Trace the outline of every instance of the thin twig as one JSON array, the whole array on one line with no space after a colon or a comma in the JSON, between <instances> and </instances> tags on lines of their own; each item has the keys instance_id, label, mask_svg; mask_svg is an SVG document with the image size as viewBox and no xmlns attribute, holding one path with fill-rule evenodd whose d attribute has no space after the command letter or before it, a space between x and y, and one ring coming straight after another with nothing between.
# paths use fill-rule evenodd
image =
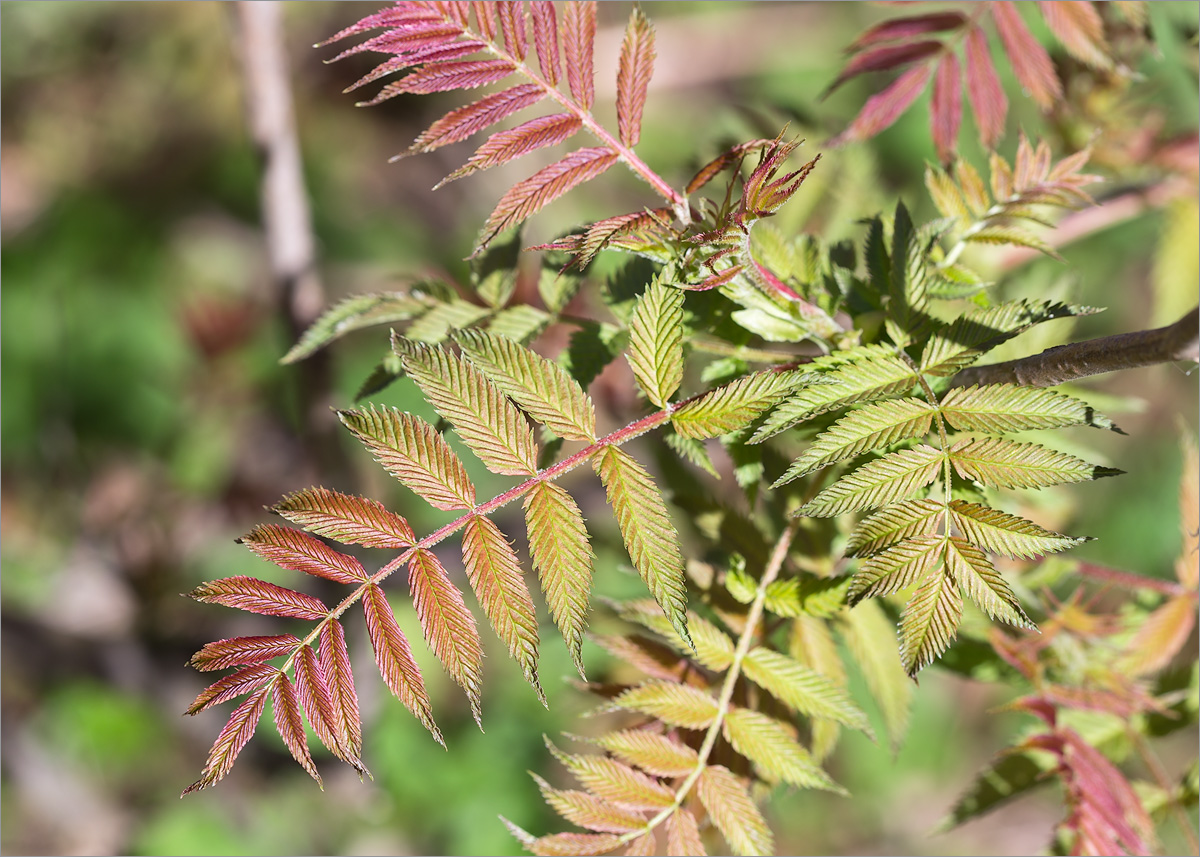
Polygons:
<instances>
[{"instance_id":1,"label":"thin twig","mask_svg":"<svg viewBox=\"0 0 1200 857\"><path fill-rule=\"evenodd\" d=\"M1200 357L1200 307L1196 307L1174 324L1162 328L1115 335L1051 348L1039 354L1011 361L965 369L954 377L953 386L979 384L1010 383L1038 387L1049 387L1097 374L1179 361L1197 361Z\"/></svg>"}]
</instances>

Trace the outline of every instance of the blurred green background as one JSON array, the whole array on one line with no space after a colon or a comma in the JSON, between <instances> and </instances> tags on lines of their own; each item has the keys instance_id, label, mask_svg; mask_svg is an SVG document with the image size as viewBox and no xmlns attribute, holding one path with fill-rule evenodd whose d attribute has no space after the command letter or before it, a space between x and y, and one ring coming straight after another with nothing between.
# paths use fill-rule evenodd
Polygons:
<instances>
[{"instance_id":1,"label":"blurred green background","mask_svg":"<svg viewBox=\"0 0 1200 857\"><path fill-rule=\"evenodd\" d=\"M267 516L262 507L313 483L362 492L393 503L420 529L433 524L358 448L303 417L301 402L315 392L343 407L387 346L382 331L359 334L332 349L329 387L310 369L276 363L291 342L269 280L258 202L258 161L246 129L231 3L6 2L0 8L2 297L2 774L0 846L5 853L288 854L519 853L496 814L537 832L557 830L525 772L552 770L541 736L587 728L576 719L590 704L563 680L572 670L552 627L546 626L542 671L552 707L544 712L493 638L481 735L441 668L417 645L450 752L438 748L377 680L361 627L350 628L366 728L367 783L320 753L324 793L295 766L270 728L263 728L221 786L180 801L179 791L197 776L224 713L179 716L206 682L183 664L206 640L267 630L262 619L180 598L203 579L273 571L232 541ZM416 273L464 274L463 258L491 204L529 163L428 191L472 150L473 142L395 164L386 162L458 98L402 98L365 111L340 91L371 67L363 56L325 66L335 50L308 47L375 9L375 4L288 4L285 21L298 124L326 298L389 287ZM809 153L850 118L877 82L860 80L818 103L854 35L891 11L866 4L646 3L659 35L659 58L640 149L643 158L677 186L727 141L776 134L785 122L809 136ZM899 754L847 737L831 769L856 799L793 791L773 801L781 853L1030 853L1043 847L1061 811L1051 791L948 835L928 836L972 775L1018 728L1016 717L986 713L1004 700L987 688L931 671L922 678L910 739ZM1196 432L1197 382L1175 366L1163 366L1096 380L1088 388L1113 399L1127 436L1095 440L1101 456L1130 475L1077 488L1069 531L1103 536L1081 552L1110 566L1167 577L1178 549L1178 430ZM1064 248L1068 264L1034 261L1006 289L1012 294L1053 292L1111 309L1053 337L1100 335L1172 321L1197 300L1195 185L1186 194ZM892 206L897 193L924 218L934 214L919 180L932 149L921 107L871 143L828 153L779 227L856 237L856 218ZM1195 3L1170 12L1174 38L1161 60L1148 59L1146 92L1172 134L1196 130ZM525 241L543 240L582 220L628 211L649 200L630 176L613 173L534 219ZM611 72L627 6L603 4L598 98L612 100ZM617 553L600 550L600 593L623 591ZM1036 133L1041 121L1009 85L1016 126ZM402 383L377 398L410 409L425 407ZM586 512L603 506L593 484L577 484ZM594 646L584 653L599 674L605 663ZM600 403L621 398L617 389L597 389Z\"/></svg>"}]
</instances>

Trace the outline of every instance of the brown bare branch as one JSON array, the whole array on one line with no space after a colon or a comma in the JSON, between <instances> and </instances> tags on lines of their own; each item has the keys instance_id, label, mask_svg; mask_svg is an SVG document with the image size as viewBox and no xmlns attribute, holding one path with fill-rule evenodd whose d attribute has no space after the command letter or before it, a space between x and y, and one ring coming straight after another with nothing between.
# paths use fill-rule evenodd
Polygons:
<instances>
[{"instance_id":1,"label":"brown bare branch","mask_svg":"<svg viewBox=\"0 0 1200 857\"><path fill-rule=\"evenodd\" d=\"M975 384L1007 383L1039 387L1049 387L1092 375L1177 361L1197 361L1200 354L1198 339L1200 332L1200 307L1196 307L1174 324L1156 329L1115 335L1051 348L1039 354L1011 361L965 369L954 377L953 386L965 386Z\"/></svg>"}]
</instances>

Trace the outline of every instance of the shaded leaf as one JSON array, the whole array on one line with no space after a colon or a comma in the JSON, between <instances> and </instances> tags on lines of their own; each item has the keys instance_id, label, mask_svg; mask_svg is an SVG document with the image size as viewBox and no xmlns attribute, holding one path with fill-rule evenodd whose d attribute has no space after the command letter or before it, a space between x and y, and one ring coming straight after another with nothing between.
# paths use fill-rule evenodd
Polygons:
<instances>
[{"instance_id":1,"label":"shaded leaf","mask_svg":"<svg viewBox=\"0 0 1200 857\"><path fill-rule=\"evenodd\" d=\"M378 294L357 295L344 300L322 314L304 333L299 340L279 362L286 364L296 362L312 354L330 342L349 332L375 325L408 320L426 311L433 303L420 294L418 286L415 293L397 292Z\"/></svg>"},{"instance_id":2,"label":"shaded leaf","mask_svg":"<svg viewBox=\"0 0 1200 857\"><path fill-rule=\"evenodd\" d=\"M530 852L541 857L574 857L574 855L594 855L605 854L612 851L620 845L620 837L615 834L587 833L558 833L537 838L528 845Z\"/></svg>"},{"instance_id":3,"label":"shaded leaf","mask_svg":"<svg viewBox=\"0 0 1200 857\"><path fill-rule=\"evenodd\" d=\"M1193 592L1171 598L1145 618L1130 642L1122 661L1122 668L1137 676L1152 674L1168 666L1189 639L1196 622L1196 601Z\"/></svg>"},{"instance_id":4,"label":"shaded leaf","mask_svg":"<svg viewBox=\"0 0 1200 857\"><path fill-rule=\"evenodd\" d=\"M820 517L830 517L852 511L875 507L911 498L938 475L945 456L943 452L925 444L919 444L913 448L890 453L853 471L825 489L801 508L798 514Z\"/></svg>"},{"instance_id":5,"label":"shaded leaf","mask_svg":"<svg viewBox=\"0 0 1200 857\"><path fill-rule=\"evenodd\" d=\"M686 625L686 590L684 584L684 570L676 533L661 495L645 469L626 453L614 446L606 446L592 461L605 486L608 500L620 527L623 540L636 569L679 635L691 645Z\"/></svg>"},{"instance_id":6,"label":"shaded leaf","mask_svg":"<svg viewBox=\"0 0 1200 857\"><path fill-rule=\"evenodd\" d=\"M972 784L958 800L948 816L937 827L938 832L948 831L966 822L986 814L1038 785L1050 782L1044 772L1054 763L1043 753L1009 751L1000 756L980 773Z\"/></svg>"},{"instance_id":7,"label":"shaded leaf","mask_svg":"<svg viewBox=\"0 0 1200 857\"><path fill-rule=\"evenodd\" d=\"M924 348L920 365L923 372L939 376L950 376L974 362L979 355L995 347L1035 324L1054 319L1089 314L1096 311L1089 307L1072 306L1046 301L1019 300L1007 302L960 316L949 325L936 331Z\"/></svg>"},{"instance_id":8,"label":"shaded leaf","mask_svg":"<svg viewBox=\"0 0 1200 857\"><path fill-rule=\"evenodd\" d=\"M869 139L894 123L923 91L933 71L928 64L911 67L884 90L868 99L863 108L847 128L831 141L830 145L838 146L851 141Z\"/></svg>"},{"instance_id":9,"label":"shaded leaf","mask_svg":"<svg viewBox=\"0 0 1200 857\"><path fill-rule=\"evenodd\" d=\"M278 514L314 533L346 543L353 543L378 548L406 548L415 543L415 536L408 522L373 499L348 495L321 487L315 487L292 493L271 508Z\"/></svg>"},{"instance_id":10,"label":"shaded leaf","mask_svg":"<svg viewBox=\"0 0 1200 857\"><path fill-rule=\"evenodd\" d=\"M538 648L538 625L533 601L524 581L517 557L504 535L490 519L476 515L468 521L462 537L462 555L468 578L497 635L507 646L511 655L521 667L526 679L545 703L537 672Z\"/></svg>"},{"instance_id":11,"label":"shaded leaf","mask_svg":"<svg viewBox=\"0 0 1200 857\"><path fill-rule=\"evenodd\" d=\"M412 323L405 332L406 337L412 341L430 344L436 344L444 341L451 331L471 326L492 314L492 309L456 298L434 307Z\"/></svg>"},{"instance_id":12,"label":"shaded leaf","mask_svg":"<svg viewBox=\"0 0 1200 857\"><path fill-rule=\"evenodd\" d=\"M576 667L582 677L584 672L580 651L591 586L593 555L584 521L575 500L563 489L552 482L538 482L527 493L524 505L532 562L538 573L552 617L560 629Z\"/></svg>"},{"instance_id":13,"label":"shaded leaf","mask_svg":"<svg viewBox=\"0 0 1200 857\"><path fill-rule=\"evenodd\" d=\"M936 40L907 41L901 44L883 45L861 51L851 58L836 79L822 94L822 98L826 97L850 79L864 73L898 69L935 55L945 50L943 43Z\"/></svg>"},{"instance_id":14,"label":"shaded leaf","mask_svg":"<svg viewBox=\"0 0 1200 857\"><path fill-rule=\"evenodd\" d=\"M725 767L718 765L705 767L697 782L697 793L709 816L725 838L735 855L759 855L772 853L774 846L771 832L757 807L740 780Z\"/></svg>"},{"instance_id":15,"label":"shaded leaf","mask_svg":"<svg viewBox=\"0 0 1200 857\"><path fill-rule=\"evenodd\" d=\"M840 617L839 628L848 648L863 674L871 694L881 714L894 752L898 750L907 730L910 718L913 685L906 674L897 653L898 642L894 626L876 601L862 601L852 610L844 612Z\"/></svg>"},{"instance_id":16,"label":"shaded leaf","mask_svg":"<svg viewBox=\"0 0 1200 857\"><path fill-rule=\"evenodd\" d=\"M450 580L444 568L433 552L417 548L409 562L409 582L414 608L430 648L452 677L466 692L476 723L480 722L480 701L482 685L482 647L474 620L459 591Z\"/></svg>"},{"instance_id":17,"label":"shaded leaf","mask_svg":"<svg viewBox=\"0 0 1200 857\"><path fill-rule=\"evenodd\" d=\"M805 715L833 720L854 729L870 732L867 716L850 699L845 690L829 679L786 655L766 648L757 647L750 650L743 664L744 674L752 681L795 710Z\"/></svg>"},{"instance_id":18,"label":"shaded leaf","mask_svg":"<svg viewBox=\"0 0 1200 857\"><path fill-rule=\"evenodd\" d=\"M520 343L528 343L539 335L553 320L552 316L534 307L524 304L518 304L499 311L490 321L487 328L489 333Z\"/></svg>"},{"instance_id":19,"label":"shaded leaf","mask_svg":"<svg viewBox=\"0 0 1200 857\"><path fill-rule=\"evenodd\" d=\"M297 530L272 524L258 526L238 541L257 555L284 568L331 580L340 583L353 585L366 581L367 575L361 564L354 558L337 552L317 539Z\"/></svg>"},{"instance_id":20,"label":"shaded leaf","mask_svg":"<svg viewBox=\"0 0 1200 857\"><path fill-rule=\"evenodd\" d=\"M637 302L629 326L629 348L627 358L640 387L650 401L659 408L665 408L682 381L683 369L683 292L654 280Z\"/></svg>"},{"instance_id":21,"label":"shaded leaf","mask_svg":"<svg viewBox=\"0 0 1200 857\"><path fill-rule=\"evenodd\" d=\"M432 717L431 708L420 671L413 657L408 643L395 618L392 608L383 591L377 584L370 584L364 592L362 599L368 632L381 676L392 692L430 732L436 741L444 746L444 740Z\"/></svg>"},{"instance_id":22,"label":"shaded leaf","mask_svg":"<svg viewBox=\"0 0 1200 857\"><path fill-rule=\"evenodd\" d=\"M847 48L848 52L858 51L882 42L904 40L929 33L957 29L967 22L966 16L959 11L943 11L920 15L889 19L873 26L858 36L852 44Z\"/></svg>"},{"instance_id":23,"label":"shaded leaf","mask_svg":"<svg viewBox=\"0 0 1200 857\"><path fill-rule=\"evenodd\" d=\"M472 508L475 502L474 489L459 458L432 426L415 416L389 408L377 409L373 406L366 410L337 411L339 418L367 447L388 472L436 508L447 510Z\"/></svg>"}]
</instances>

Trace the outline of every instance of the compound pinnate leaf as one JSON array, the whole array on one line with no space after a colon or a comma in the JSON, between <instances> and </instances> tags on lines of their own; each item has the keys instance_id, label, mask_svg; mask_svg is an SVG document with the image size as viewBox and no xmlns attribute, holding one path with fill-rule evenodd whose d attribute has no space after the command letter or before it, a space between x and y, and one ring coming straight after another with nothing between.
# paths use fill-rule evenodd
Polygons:
<instances>
[{"instance_id":1,"label":"compound pinnate leaf","mask_svg":"<svg viewBox=\"0 0 1200 857\"><path fill-rule=\"evenodd\" d=\"M1002 433L1038 429L1045 429L1077 425L1086 425L1119 431L1112 421L1081 400L1049 390L1008 384L989 385L953 388L942 398L940 409L950 426L960 430Z\"/></svg>"},{"instance_id":2,"label":"compound pinnate leaf","mask_svg":"<svg viewBox=\"0 0 1200 857\"><path fill-rule=\"evenodd\" d=\"M438 120L419 136L404 154L425 153L468 138L476 133L541 100L546 93L536 84L524 84L487 95L471 104L452 111Z\"/></svg>"},{"instance_id":3,"label":"compound pinnate leaf","mask_svg":"<svg viewBox=\"0 0 1200 857\"><path fill-rule=\"evenodd\" d=\"M535 49L543 75L552 86L558 83L561 69L557 23L554 3L549 0L533 0L530 5L531 16L533 28ZM522 21L522 31L524 26Z\"/></svg>"},{"instance_id":4,"label":"compound pinnate leaf","mask_svg":"<svg viewBox=\"0 0 1200 857\"><path fill-rule=\"evenodd\" d=\"M472 508L475 502L474 488L460 459L431 425L414 416L392 408L338 411L339 418L367 447L387 471L436 508L447 510Z\"/></svg>"},{"instance_id":5,"label":"compound pinnate leaf","mask_svg":"<svg viewBox=\"0 0 1200 857\"><path fill-rule=\"evenodd\" d=\"M714 437L743 429L768 408L811 378L807 373L796 371L765 371L742 377L684 405L672 415L672 423L678 433L684 437L698 439Z\"/></svg>"},{"instance_id":6,"label":"compound pinnate leaf","mask_svg":"<svg viewBox=\"0 0 1200 857\"><path fill-rule=\"evenodd\" d=\"M619 695L613 702L617 707L644 713L672 726L697 730L707 728L716 717L718 709L716 700L702 690L686 685L663 681L651 681L630 689Z\"/></svg>"},{"instance_id":7,"label":"compound pinnate leaf","mask_svg":"<svg viewBox=\"0 0 1200 857\"><path fill-rule=\"evenodd\" d=\"M563 753L547 739L546 744L552 754L593 794L602 799L642 810L659 810L672 804L674 799L673 793L657 780L613 759L597 755L572 755Z\"/></svg>"},{"instance_id":8,"label":"compound pinnate leaf","mask_svg":"<svg viewBox=\"0 0 1200 857\"><path fill-rule=\"evenodd\" d=\"M603 800L584 791L553 789L543 778L531 773L546 803L566 820L580 827L597 832L623 833L645 828L646 818L640 813Z\"/></svg>"},{"instance_id":9,"label":"compound pinnate leaf","mask_svg":"<svg viewBox=\"0 0 1200 857\"><path fill-rule=\"evenodd\" d=\"M291 635L274 635L270 636L250 636L236 637L207 643L193 655L189 662L192 667L200 671L212 671L250 664L260 664L279 656L290 655L299 645L299 639Z\"/></svg>"},{"instance_id":10,"label":"compound pinnate leaf","mask_svg":"<svg viewBox=\"0 0 1200 857\"><path fill-rule=\"evenodd\" d=\"M698 824L694 815L688 810L681 808L676 808L665 822L667 835L667 854L682 857L704 857L707 853L700 835Z\"/></svg>"},{"instance_id":11,"label":"compound pinnate leaf","mask_svg":"<svg viewBox=\"0 0 1200 857\"><path fill-rule=\"evenodd\" d=\"M317 651L306 645L298 651L295 663L295 682L296 694L300 705L319 740L333 753L356 768L361 773L365 773L365 767L349 745L348 736L342 728L333 696Z\"/></svg>"},{"instance_id":12,"label":"compound pinnate leaf","mask_svg":"<svg viewBox=\"0 0 1200 857\"><path fill-rule=\"evenodd\" d=\"M664 638L679 652L692 657L708 670L723 671L732 663L735 650L734 643L727 634L711 622L691 611L686 614L687 626L691 639L690 644L681 637L671 622L654 601L645 598L622 602L619 613L622 618L642 625Z\"/></svg>"},{"instance_id":13,"label":"compound pinnate leaf","mask_svg":"<svg viewBox=\"0 0 1200 857\"><path fill-rule=\"evenodd\" d=\"M705 768L697 782L697 789L700 800L712 821L724 837L735 855L763 855L772 853L774 848L771 831L741 780L723 766L715 765Z\"/></svg>"},{"instance_id":14,"label":"compound pinnate leaf","mask_svg":"<svg viewBox=\"0 0 1200 857\"><path fill-rule=\"evenodd\" d=\"M898 750L909 724L913 684L905 672L897 654L897 638L894 625L876 601L863 601L839 617L841 635L863 674L872 697L882 715L893 748Z\"/></svg>"},{"instance_id":15,"label":"compound pinnate leaf","mask_svg":"<svg viewBox=\"0 0 1200 857\"><path fill-rule=\"evenodd\" d=\"M952 537L946 540L945 559L947 571L971 600L987 613L990 618L997 619L1018 627L1034 629L1034 625L1025 614L1011 589L983 552L963 539Z\"/></svg>"},{"instance_id":16,"label":"compound pinnate leaf","mask_svg":"<svg viewBox=\"0 0 1200 857\"><path fill-rule=\"evenodd\" d=\"M593 404L580 385L560 366L510 340L476 330L459 332L455 339L472 361L487 373L492 382L532 417L564 439L595 442L595 412Z\"/></svg>"},{"instance_id":17,"label":"compound pinnate leaf","mask_svg":"<svg viewBox=\"0 0 1200 857\"><path fill-rule=\"evenodd\" d=\"M304 724L295 687L284 672L280 672L272 685L272 704L274 720L277 731L293 757L310 776L321 786L322 781L317 770L308 747Z\"/></svg>"},{"instance_id":18,"label":"compound pinnate leaf","mask_svg":"<svg viewBox=\"0 0 1200 857\"><path fill-rule=\"evenodd\" d=\"M1052 485L1079 482L1118 474L1123 471L1091 464L1068 454L1054 451L1033 443L1022 443L996 438L980 438L961 441L953 445L949 451L950 460L960 475L989 486L1011 488L1039 488Z\"/></svg>"},{"instance_id":19,"label":"compound pinnate leaf","mask_svg":"<svg viewBox=\"0 0 1200 857\"><path fill-rule=\"evenodd\" d=\"M846 557L868 557L909 538L933 534L941 522L945 507L940 503L930 500L910 500L885 507L862 520L851 535L844 550Z\"/></svg>"},{"instance_id":20,"label":"compound pinnate leaf","mask_svg":"<svg viewBox=\"0 0 1200 857\"><path fill-rule=\"evenodd\" d=\"M327 579L335 582L352 585L364 582L368 576L358 560L334 550L315 538L297 530L272 524L257 526L239 541L257 555L284 568Z\"/></svg>"},{"instance_id":21,"label":"compound pinnate leaf","mask_svg":"<svg viewBox=\"0 0 1200 857\"><path fill-rule=\"evenodd\" d=\"M642 115L655 58L654 31L649 21L639 6L635 6L631 14L622 43L618 67L617 90L617 108L619 132L622 142L629 147L636 145L640 137Z\"/></svg>"},{"instance_id":22,"label":"compound pinnate leaf","mask_svg":"<svg viewBox=\"0 0 1200 857\"><path fill-rule=\"evenodd\" d=\"M478 171L509 162L536 150L556 145L570 138L583 127L580 118L572 114L560 113L531 119L512 128L495 133L473 153L464 165L450 174L435 187L439 187Z\"/></svg>"},{"instance_id":23,"label":"compound pinnate leaf","mask_svg":"<svg viewBox=\"0 0 1200 857\"><path fill-rule=\"evenodd\" d=\"M638 767L651 774L661 777L677 777L689 775L700 761L695 750L666 736L643 730L627 730L619 732L606 734L591 740L625 762Z\"/></svg>"},{"instance_id":24,"label":"compound pinnate leaf","mask_svg":"<svg viewBox=\"0 0 1200 857\"><path fill-rule=\"evenodd\" d=\"M659 408L665 408L682 381L683 371L683 291L664 285L656 280L649 285L637 303L629 325L630 339L627 358L640 387L650 401Z\"/></svg>"},{"instance_id":25,"label":"compound pinnate leaf","mask_svg":"<svg viewBox=\"0 0 1200 857\"><path fill-rule=\"evenodd\" d=\"M596 31L596 3L591 0L566 4L563 8L563 21L561 27L563 51L567 81L572 94L585 110L591 108L594 100L594 77L593 50Z\"/></svg>"},{"instance_id":26,"label":"compound pinnate leaf","mask_svg":"<svg viewBox=\"0 0 1200 857\"><path fill-rule=\"evenodd\" d=\"M190 715L194 715L209 708L256 690L274 678L279 671L270 665L260 663L244 667L236 672L223 677L200 693L185 712Z\"/></svg>"},{"instance_id":27,"label":"compound pinnate leaf","mask_svg":"<svg viewBox=\"0 0 1200 857\"><path fill-rule=\"evenodd\" d=\"M592 461L605 486L608 501L617 519L625 546L638 572L676 631L691 646L686 623L686 589L684 583L684 563L678 545L677 534L668 514L664 500L646 470L625 452L613 446L606 446Z\"/></svg>"},{"instance_id":28,"label":"compound pinnate leaf","mask_svg":"<svg viewBox=\"0 0 1200 857\"><path fill-rule=\"evenodd\" d=\"M468 578L497 635L508 647L511 655L521 667L525 677L545 705L545 699L538 678L537 669L539 636L535 608L513 549L503 534L490 519L476 515L467 523L462 539L462 555Z\"/></svg>"},{"instance_id":29,"label":"compound pinnate leaf","mask_svg":"<svg viewBox=\"0 0 1200 857\"><path fill-rule=\"evenodd\" d=\"M412 656L411 649L395 618L392 608L383 591L377 584L369 584L362 598L368 633L375 653L376 662L384 681L392 692L429 731L438 743L444 745L444 740L432 717L431 707L419 668Z\"/></svg>"},{"instance_id":30,"label":"compound pinnate leaf","mask_svg":"<svg viewBox=\"0 0 1200 857\"><path fill-rule=\"evenodd\" d=\"M921 443L914 448L890 453L857 469L823 490L800 510L798 514L820 517L830 517L848 512L871 508L911 498L937 476L945 456L942 451Z\"/></svg>"},{"instance_id":31,"label":"compound pinnate leaf","mask_svg":"<svg viewBox=\"0 0 1200 857\"><path fill-rule=\"evenodd\" d=\"M421 346L395 338L393 345L402 358L406 370L442 417L451 422L464 442L493 472L511 475L531 475L537 472L537 450L530 427L515 407L493 383L474 365L441 348Z\"/></svg>"},{"instance_id":32,"label":"compound pinnate leaf","mask_svg":"<svg viewBox=\"0 0 1200 857\"><path fill-rule=\"evenodd\" d=\"M428 310L434 304L419 293L393 292L393 293L359 295L348 298L329 309L308 328L297 343L280 361L285 364L296 362L312 354L330 342L349 332L370 326L412 319Z\"/></svg>"},{"instance_id":33,"label":"compound pinnate leaf","mask_svg":"<svg viewBox=\"0 0 1200 857\"><path fill-rule=\"evenodd\" d=\"M441 563L431 551L418 548L409 562L409 582L414 608L430 648L452 677L466 692L476 723L481 721L480 707L483 651L474 620L459 590L454 586Z\"/></svg>"},{"instance_id":34,"label":"compound pinnate leaf","mask_svg":"<svg viewBox=\"0 0 1200 857\"><path fill-rule=\"evenodd\" d=\"M869 139L893 124L924 91L932 72L929 65L921 64L907 70L883 91L869 98L860 112L846 129L829 143L839 145L852 141ZM940 49L940 44L933 42L935 49Z\"/></svg>"},{"instance_id":35,"label":"compound pinnate leaf","mask_svg":"<svg viewBox=\"0 0 1200 857\"><path fill-rule=\"evenodd\" d=\"M332 726L346 755L341 757L357 768L361 766L362 732L358 701L344 630L340 622L333 620L324 624L321 629L318 652L321 671L329 688L333 711Z\"/></svg>"},{"instance_id":36,"label":"compound pinnate leaf","mask_svg":"<svg viewBox=\"0 0 1200 857\"><path fill-rule=\"evenodd\" d=\"M415 536L408 522L373 499L349 495L321 487L314 487L290 494L271 508L278 514L314 533L343 542L378 548L406 548L415 543Z\"/></svg>"},{"instance_id":37,"label":"compound pinnate leaf","mask_svg":"<svg viewBox=\"0 0 1200 857\"><path fill-rule=\"evenodd\" d=\"M757 646L748 653L744 662L744 672L748 678L791 708L805 715L833 720L851 728L870 733L869 721L866 716L850 699L845 690L826 677L784 654Z\"/></svg>"},{"instance_id":38,"label":"compound pinnate leaf","mask_svg":"<svg viewBox=\"0 0 1200 857\"><path fill-rule=\"evenodd\" d=\"M943 558L945 540L941 536L924 535L911 538L894 545L866 560L855 575L847 592L847 601L852 607L865 598L882 596L894 593L923 580Z\"/></svg>"},{"instance_id":39,"label":"compound pinnate leaf","mask_svg":"<svg viewBox=\"0 0 1200 857\"><path fill-rule=\"evenodd\" d=\"M247 576L237 576L204 583L189 593L189 597L204 603L215 603L264 615L280 616L321 621L329 611L322 602L312 596Z\"/></svg>"},{"instance_id":40,"label":"compound pinnate leaf","mask_svg":"<svg viewBox=\"0 0 1200 857\"><path fill-rule=\"evenodd\" d=\"M969 542L994 553L1016 558L1031 559L1035 557L1068 549L1086 540L1082 538L1072 538L1041 527L1020 517L978 504L956 499L949 504L951 519L956 529L964 535Z\"/></svg>"},{"instance_id":41,"label":"compound pinnate leaf","mask_svg":"<svg viewBox=\"0 0 1200 857\"><path fill-rule=\"evenodd\" d=\"M935 411L928 403L915 397L869 404L848 414L820 435L814 441L775 484L782 485L812 471L870 450L911 438L924 436L929 431Z\"/></svg>"},{"instance_id":42,"label":"compound pinnate leaf","mask_svg":"<svg viewBox=\"0 0 1200 857\"><path fill-rule=\"evenodd\" d=\"M233 712L228 722L218 735L211 750L200 779L183 791L182 796L216 784L231 770L238 755L253 735L265 707L267 696L272 687L269 683L258 689Z\"/></svg>"},{"instance_id":43,"label":"compound pinnate leaf","mask_svg":"<svg viewBox=\"0 0 1200 857\"><path fill-rule=\"evenodd\" d=\"M575 501L563 488L551 482L537 482L526 496L524 506L532 562L538 573L551 615L560 629L576 667L583 677L584 671L580 652L591 587L593 555L583 518Z\"/></svg>"},{"instance_id":44,"label":"compound pinnate leaf","mask_svg":"<svg viewBox=\"0 0 1200 857\"><path fill-rule=\"evenodd\" d=\"M954 637L962 615L962 601L956 582L946 574L929 574L918 587L902 613L900 626L901 660L908 675L913 676L945 651Z\"/></svg>"},{"instance_id":45,"label":"compound pinnate leaf","mask_svg":"<svg viewBox=\"0 0 1200 857\"><path fill-rule=\"evenodd\" d=\"M797 741L794 729L760 712L734 706L728 711L723 725L724 735L736 751L750 760L759 774L769 781L780 781L802 788L819 788L845 793L811 757L809 753Z\"/></svg>"}]
</instances>

